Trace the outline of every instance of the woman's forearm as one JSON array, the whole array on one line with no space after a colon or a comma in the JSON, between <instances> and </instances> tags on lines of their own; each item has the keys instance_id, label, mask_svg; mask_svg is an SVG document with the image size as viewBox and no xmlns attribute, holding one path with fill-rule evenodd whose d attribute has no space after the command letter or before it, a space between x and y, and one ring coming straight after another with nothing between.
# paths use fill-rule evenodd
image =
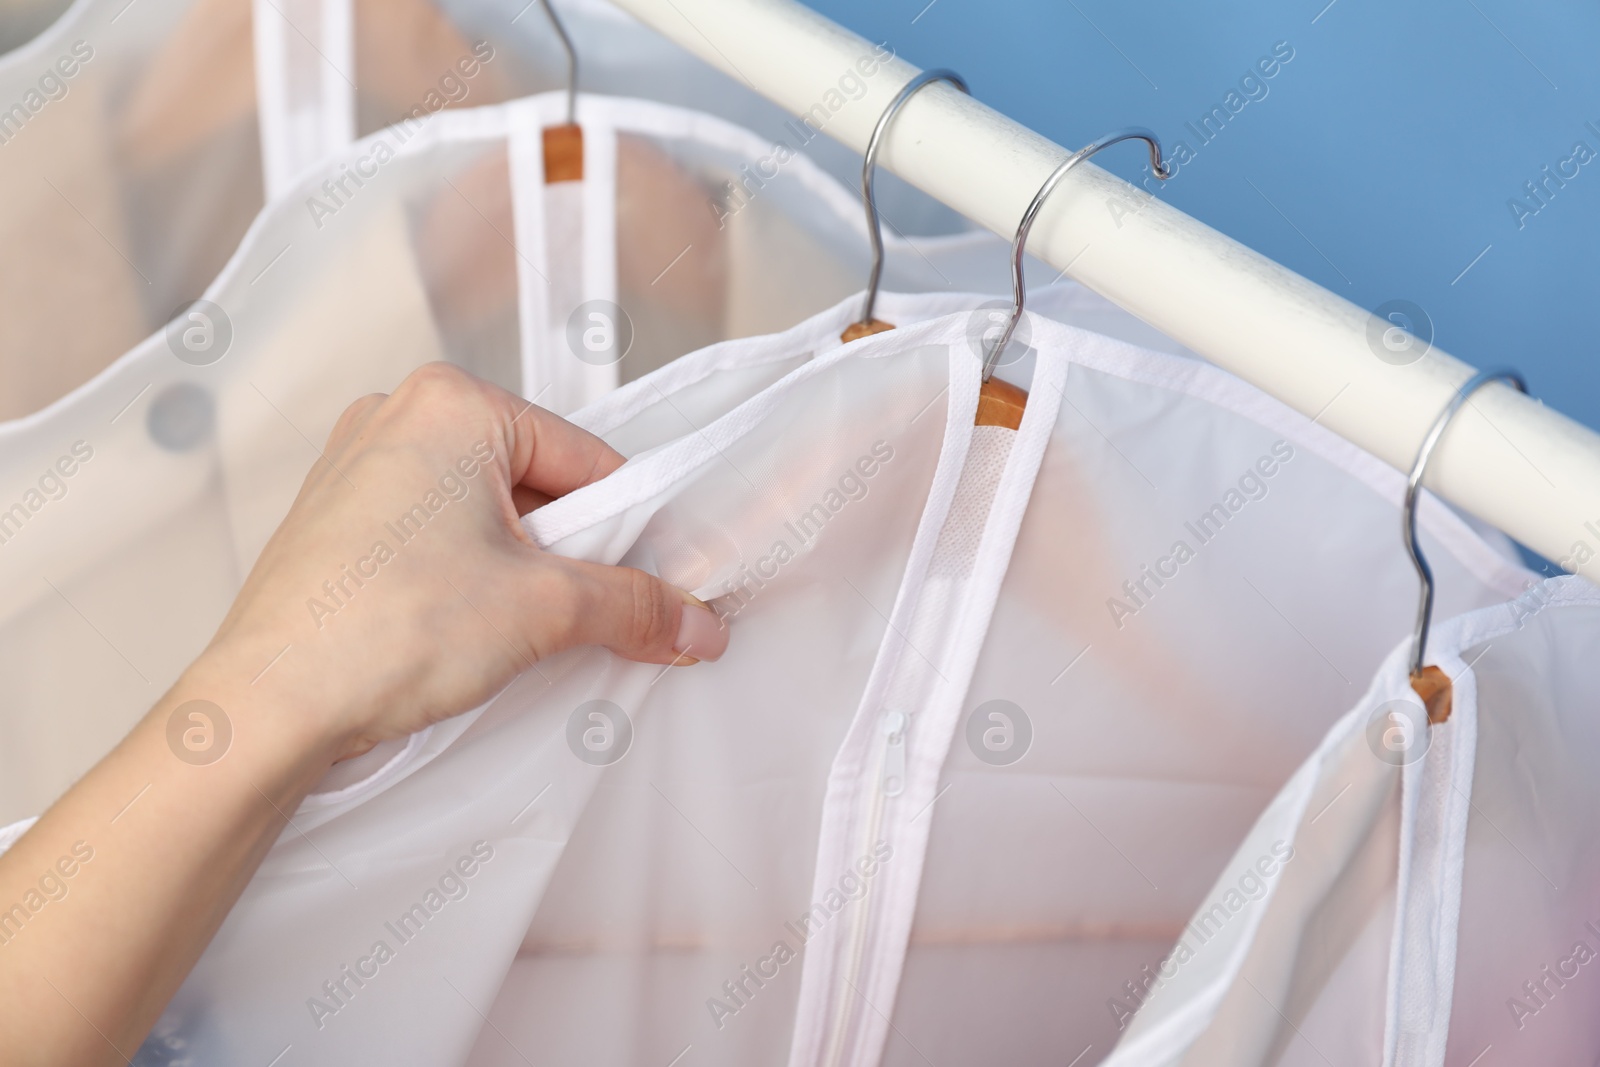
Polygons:
<instances>
[{"instance_id":1,"label":"woman's forearm","mask_svg":"<svg viewBox=\"0 0 1600 1067\"><path fill-rule=\"evenodd\" d=\"M338 754L340 739L314 735L315 716L282 713L268 706L270 687L253 688L239 670L202 658L121 743L70 790L0 859L0 1061L9 1064L126 1064L200 955L297 805Z\"/></svg>"}]
</instances>

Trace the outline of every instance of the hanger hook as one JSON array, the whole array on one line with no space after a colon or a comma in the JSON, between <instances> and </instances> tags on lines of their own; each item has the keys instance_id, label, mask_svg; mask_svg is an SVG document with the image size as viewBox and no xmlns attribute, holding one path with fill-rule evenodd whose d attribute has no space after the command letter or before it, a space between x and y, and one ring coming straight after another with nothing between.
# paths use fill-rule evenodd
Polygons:
<instances>
[{"instance_id":1,"label":"hanger hook","mask_svg":"<svg viewBox=\"0 0 1600 1067\"><path fill-rule=\"evenodd\" d=\"M1012 257L1013 307L1009 321L984 361L982 381L988 383L1004 350L1010 341L1023 315L1025 300L1025 283L1023 273L1023 259L1027 240L1037 215L1052 192L1067 173L1080 163L1108 147L1124 140L1139 139L1148 144L1152 170L1156 177L1164 180L1172 174L1164 161L1160 141L1154 133L1142 127L1127 127L1113 132L1081 148L1055 169L1042 185L1023 215L1013 240Z\"/></svg>"},{"instance_id":2,"label":"hanger hook","mask_svg":"<svg viewBox=\"0 0 1600 1067\"><path fill-rule=\"evenodd\" d=\"M556 31L569 61L567 124L573 126L576 122L576 102L578 91L578 60L576 48L566 28L556 12L551 0L540 0L541 5Z\"/></svg>"},{"instance_id":3,"label":"hanger hook","mask_svg":"<svg viewBox=\"0 0 1600 1067\"><path fill-rule=\"evenodd\" d=\"M1418 542L1416 531L1416 513L1425 471L1432 453L1452 420L1474 391L1494 381L1506 381L1522 393L1527 394L1526 383L1521 374L1512 368L1493 371L1480 371L1463 384L1447 406L1436 419L1422 443L1408 478L1404 501L1402 530L1404 542L1418 575L1421 589L1411 657L1409 675L1414 678L1422 671L1426 645L1429 634L1434 596L1434 582L1432 573Z\"/></svg>"},{"instance_id":4,"label":"hanger hook","mask_svg":"<svg viewBox=\"0 0 1600 1067\"><path fill-rule=\"evenodd\" d=\"M862 325L871 324L880 284L884 255L880 218L875 198L875 181L876 158L883 138L892 120L909 98L926 85L935 81L947 81L965 94L971 92L961 75L949 69L929 69L914 76L899 92L882 113L870 138L863 157L862 176L862 192L872 250L872 263L861 320Z\"/></svg>"}]
</instances>

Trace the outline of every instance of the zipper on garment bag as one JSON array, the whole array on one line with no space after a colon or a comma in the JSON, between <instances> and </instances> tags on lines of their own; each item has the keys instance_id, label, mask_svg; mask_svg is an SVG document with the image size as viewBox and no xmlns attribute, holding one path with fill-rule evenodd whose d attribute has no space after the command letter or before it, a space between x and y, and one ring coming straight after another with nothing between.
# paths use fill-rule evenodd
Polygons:
<instances>
[{"instance_id":1,"label":"zipper on garment bag","mask_svg":"<svg viewBox=\"0 0 1600 1067\"><path fill-rule=\"evenodd\" d=\"M907 768L906 751L909 716L904 712L890 709L880 717L879 730L884 739L876 788L871 796L872 803L859 851L864 853L882 834L885 799L902 795L906 786ZM849 988L855 988L859 982L866 952L873 894L873 882L868 882L862 896L857 903L857 912L845 968L845 982ZM850 997L839 999L830 1031L830 1040L823 1062L829 1067L838 1067L844 1054L844 1043L854 1004Z\"/></svg>"},{"instance_id":2,"label":"zipper on garment bag","mask_svg":"<svg viewBox=\"0 0 1600 1067\"><path fill-rule=\"evenodd\" d=\"M924 701L939 714L920 728L918 774L938 772L930 761L945 759L960 708L936 683L968 688L976 665L976 647L988 630L1005 563L1015 547L1022 511L1036 479L1065 384L1065 365L1041 353L1034 380L1042 386L1028 435L1020 433L1028 394L994 379L980 397L967 452L935 529L926 505L913 554L922 571L905 575L913 594L898 602L890 630L909 644L906 634L928 630L932 642L965 641L951 648L961 670L952 678L934 669L937 682L912 661L880 652L868 691L899 694L904 701L927 689ZM831 781L825 808L829 813L818 855L833 860L852 843L862 855L882 839L893 848L894 872L868 881L848 920L831 931L833 952L806 961L808 986L796 1032L805 1067L862 1067L865 1042L873 1041L879 1061L904 968L908 945L900 939L908 918L914 919L926 839L911 832L914 812L902 809L909 790L908 732L915 713L901 705L901 709L861 707L850 749L861 756L848 779ZM953 521L970 522L982 522L977 546L943 535ZM933 538L932 551L925 559L917 555L924 537ZM866 1000L879 990L891 1004ZM1026 435L1026 452L1012 454ZM940 476L950 477L941 454ZM981 430L989 425L1009 433Z\"/></svg>"},{"instance_id":3,"label":"zipper on garment bag","mask_svg":"<svg viewBox=\"0 0 1600 1067\"><path fill-rule=\"evenodd\" d=\"M908 716L902 711L888 711L884 715L880 726L885 737L885 746L881 784L882 795L889 797L899 796L906 787L906 729L909 723Z\"/></svg>"}]
</instances>

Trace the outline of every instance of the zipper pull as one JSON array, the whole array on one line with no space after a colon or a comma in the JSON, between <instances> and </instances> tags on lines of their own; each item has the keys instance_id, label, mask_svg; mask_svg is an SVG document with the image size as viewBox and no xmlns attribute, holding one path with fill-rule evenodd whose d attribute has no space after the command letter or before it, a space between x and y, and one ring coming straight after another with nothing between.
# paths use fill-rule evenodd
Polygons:
<instances>
[{"instance_id":1,"label":"zipper pull","mask_svg":"<svg viewBox=\"0 0 1600 1067\"><path fill-rule=\"evenodd\" d=\"M889 711L884 715L881 728L886 738L882 785L883 796L894 797L903 793L906 782L906 746L905 733L908 722L908 715L900 711Z\"/></svg>"}]
</instances>

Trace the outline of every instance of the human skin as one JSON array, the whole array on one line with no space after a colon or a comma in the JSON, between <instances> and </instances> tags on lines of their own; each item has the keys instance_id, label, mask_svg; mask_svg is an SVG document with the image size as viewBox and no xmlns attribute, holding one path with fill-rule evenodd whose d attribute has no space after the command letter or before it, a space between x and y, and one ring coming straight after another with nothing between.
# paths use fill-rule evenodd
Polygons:
<instances>
[{"instance_id":1,"label":"human skin","mask_svg":"<svg viewBox=\"0 0 1600 1067\"><path fill-rule=\"evenodd\" d=\"M441 363L414 372L392 394L363 397L344 412L281 526L265 547L211 643L121 743L63 796L0 859L0 1062L7 1064L123 1064L130 1059L207 945L293 811L334 762L478 706L533 663L571 647L598 644L634 661L682 665L718 658L727 646L727 629L696 599L642 571L573 561L541 552L522 530L518 515L615 471L624 460L599 439L504 391ZM308 609L312 597L331 604L321 587L387 537L383 524L405 513L453 471L467 491L446 504L331 615ZM223 758L201 765L182 759L169 739L169 722L180 705L202 699L221 708L233 733ZM493 456L467 478L458 462L488 450ZM22 918L5 924L12 906L23 906Z\"/></svg>"}]
</instances>

